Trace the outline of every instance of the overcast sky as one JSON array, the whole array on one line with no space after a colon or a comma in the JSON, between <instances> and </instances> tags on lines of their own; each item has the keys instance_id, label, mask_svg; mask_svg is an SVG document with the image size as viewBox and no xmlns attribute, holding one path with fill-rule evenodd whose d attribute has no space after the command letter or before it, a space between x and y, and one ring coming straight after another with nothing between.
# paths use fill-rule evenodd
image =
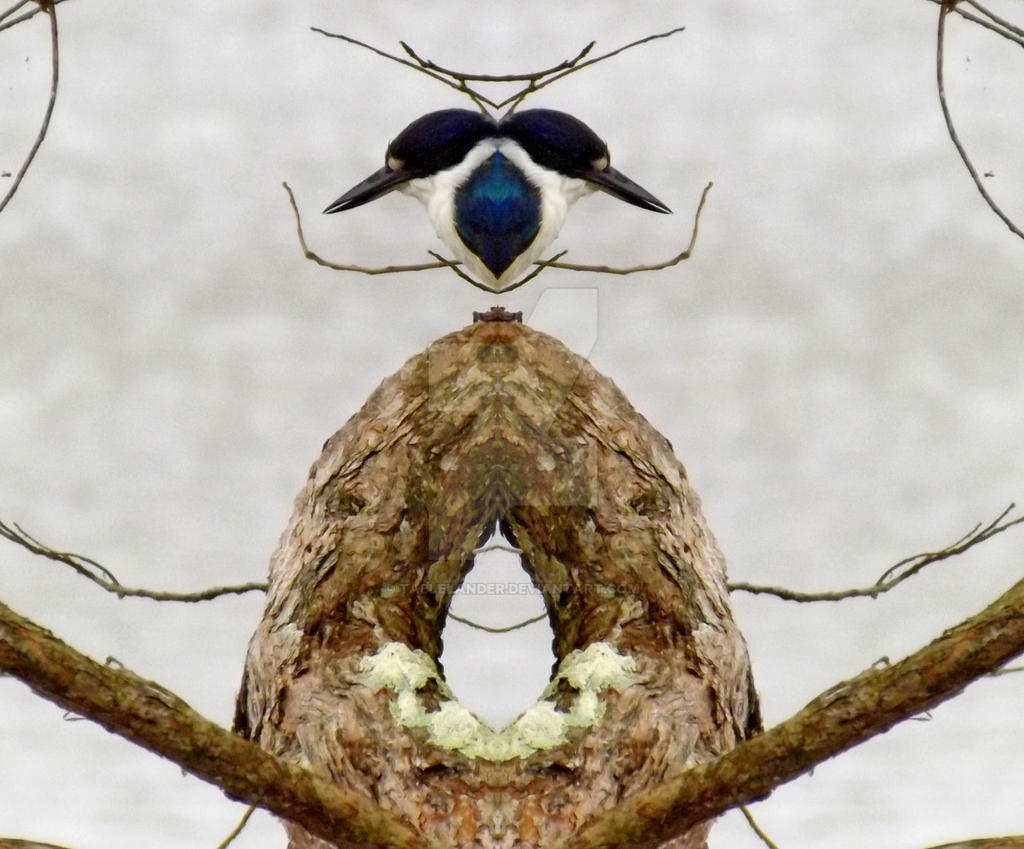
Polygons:
<instances>
[{"instance_id":1,"label":"overcast sky","mask_svg":"<svg viewBox=\"0 0 1024 849\"><path fill-rule=\"evenodd\" d=\"M319 447L405 359L498 301L589 357L674 444L737 579L824 590L869 583L902 556L945 545L1024 495L1023 245L983 205L943 130L934 84L935 5L924 0L813 3L784 0L756 9L740 3L481 3L341 2L180 4L73 0L60 6L63 81L52 127L35 165L0 223L0 513L46 542L98 558L126 583L174 590L259 579ZM682 23L687 31L562 80L528 102L576 113L609 143L613 164L676 210L659 216L600 195L579 201L557 244L575 262L629 264L667 259L684 247L702 186L714 180L694 258L671 271L619 279L552 271L505 298L488 297L446 272L371 278L323 270L302 258L281 181L295 188L312 248L334 261L375 265L423 261L439 245L420 206L397 194L345 214L320 216L321 208L381 165L388 140L424 111L469 104L434 81L307 29L314 24L394 50L400 38L442 65L498 74L551 66L595 38L601 51ZM982 681L922 722L910 722L780 790L754 813L785 849L930 845L968 836L1024 832L1020 743L1024 677ZM86 849L215 847L243 812L214 789L87 723L70 723L16 680L0 679L0 832ZM997 596L1020 576L1024 537L1019 530L925 574L883 600L797 608L769 599L733 599L749 643L768 724L783 719L823 689L886 656L895 660ZM228 725L246 644L261 611L255 595L191 608L109 598L72 574L6 546L0 559L0 598L99 660L110 656L174 690L207 716ZM954 19L947 51L949 100L985 183L1017 222L1024 221L1020 49ZM49 64L45 20L0 33L0 170L16 171L44 108ZM508 698L491 683L548 662L542 625L518 639L448 633L449 646L466 648L455 687L486 712ZM712 847L746 849L761 845L734 813L712 831ZM235 845L241 849L284 845L278 824L260 814ZM540 684L519 683L517 698L530 700Z\"/></svg>"}]
</instances>

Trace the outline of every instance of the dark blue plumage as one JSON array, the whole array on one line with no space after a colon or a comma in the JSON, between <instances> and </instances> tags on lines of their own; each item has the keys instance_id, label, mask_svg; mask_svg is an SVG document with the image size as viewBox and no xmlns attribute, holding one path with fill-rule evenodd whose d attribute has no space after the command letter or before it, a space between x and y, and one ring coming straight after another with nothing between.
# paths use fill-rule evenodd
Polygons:
<instances>
[{"instance_id":1,"label":"dark blue plumage","mask_svg":"<svg viewBox=\"0 0 1024 849\"><path fill-rule=\"evenodd\" d=\"M643 209L669 213L667 206L610 165L607 145L585 123L566 113L542 108L510 113L498 120L488 115L463 109L449 109L426 114L408 125L389 145L383 167L335 201L324 211L330 213L355 208L395 189L410 194L424 203L436 232L468 271L496 292L505 289L535 262L557 236L570 207L579 197L599 189Z\"/></svg>"},{"instance_id":2,"label":"dark blue plumage","mask_svg":"<svg viewBox=\"0 0 1024 849\"><path fill-rule=\"evenodd\" d=\"M531 109L506 115L499 124L501 133L519 144L538 165L571 177L581 177L594 168L594 163L603 158L607 167L608 153L606 145L590 127L567 113L546 109Z\"/></svg>"},{"instance_id":3,"label":"dark blue plumage","mask_svg":"<svg viewBox=\"0 0 1024 849\"><path fill-rule=\"evenodd\" d=\"M499 152L495 152L475 170L466 182L456 190L455 205L455 227L462 240L498 278L527 247L537 234L540 224L540 193L509 160Z\"/></svg>"},{"instance_id":4,"label":"dark blue plumage","mask_svg":"<svg viewBox=\"0 0 1024 849\"><path fill-rule=\"evenodd\" d=\"M454 166L461 162L473 147L481 140L495 135L497 128L495 120L489 116L469 110L451 109L428 113L407 126L389 145L387 158L396 163L410 177L423 177Z\"/></svg>"}]
</instances>

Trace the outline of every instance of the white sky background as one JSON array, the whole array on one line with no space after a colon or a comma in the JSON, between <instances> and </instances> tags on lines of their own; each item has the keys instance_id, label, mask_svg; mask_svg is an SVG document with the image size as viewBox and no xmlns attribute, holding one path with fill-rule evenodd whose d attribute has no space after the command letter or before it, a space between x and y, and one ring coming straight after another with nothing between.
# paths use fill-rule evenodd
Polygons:
<instances>
[{"instance_id":1,"label":"white sky background","mask_svg":"<svg viewBox=\"0 0 1024 849\"><path fill-rule=\"evenodd\" d=\"M561 81L529 102L576 113L608 141L616 166L674 208L675 216L656 216L601 195L580 201L558 243L575 262L649 263L683 247L702 185L715 180L694 258L673 271L621 279L550 272L500 302L527 315L589 357L669 439L687 467L736 579L818 589L867 584L902 556L945 545L1024 495L1024 246L983 205L944 132L934 86L935 5L921 0L770 4L590 3L297 3L169 4L74 0L61 6L62 83L53 127L32 170L0 222L0 515L54 546L95 556L128 584L180 590L259 579L319 446L403 360L497 301L447 273L368 278L326 271L302 259L281 181L296 189L313 249L340 262L420 262L437 243L419 205L397 194L341 216L318 211L381 164L387 140L428 110L468 104L440 85L365 52L307 31L311 23L395 49L400 38L443 65L495 73L547 67L597 38L601 50L683 23L687 31ZM923 722L909 722L778 791L754 813L783 848L921 847L968 836L1024 832L1024 676L985 680ZM86 849L215 847L243 812L212 788L88 723L70 723L16 680L0 679L0 832ZM809 607L737 596L769 725L884 655L895 660L994 598L1020 576L1024 537L1018 530L926 573L882 600ZM113 599L61 568L2 547L0 598L98 659L110 656L177 692L207 716L228 725L247 641L261 610L257 596L190 607ZM963 138L1007 213L1024 223L1024 123L1019 105L1024 58L1011 44L951 19L947 87ZM15 172L36 131L48 84L47 29L43 18L0 35L0 168ZM712 847L742 849L761 845L735 813L713 830ZM260 814L235 847L283 847L279 825ZM482 669L515 645L472 636Z\"/></svg>"}]
</instances>

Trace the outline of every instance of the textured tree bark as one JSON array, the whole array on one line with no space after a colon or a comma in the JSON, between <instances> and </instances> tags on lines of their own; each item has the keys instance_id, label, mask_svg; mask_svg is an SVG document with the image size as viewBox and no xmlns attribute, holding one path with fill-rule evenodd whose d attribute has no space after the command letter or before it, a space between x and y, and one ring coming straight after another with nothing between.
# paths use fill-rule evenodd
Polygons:
<instances>
[{"instance_id":1,"label":"textured tree bark","mask_svg":"<svg viewBox=\"0 0 1024 849\"><path fill-rule=\"evenodd\" d=\"M323 448L271 564L267 606L248 653L235 727L268 751L318 772L398 816L432 842L457 847L552 847L624 801L730 749L761 726L745 645L730 613L724 563L683 470L668 444L609 381L556 340L510 321L482 321L434 343L381 385L362 408ZM523 566L546 600L559 665L543 700L500 734L486 727L453 701L435 664L451 596L473 565L473 552L496 527L523 551ZM689 849L705 846L706 821L664 845ZM321 849L333 845L289 825L290 849Z\"/></svg>"}]
</instances>

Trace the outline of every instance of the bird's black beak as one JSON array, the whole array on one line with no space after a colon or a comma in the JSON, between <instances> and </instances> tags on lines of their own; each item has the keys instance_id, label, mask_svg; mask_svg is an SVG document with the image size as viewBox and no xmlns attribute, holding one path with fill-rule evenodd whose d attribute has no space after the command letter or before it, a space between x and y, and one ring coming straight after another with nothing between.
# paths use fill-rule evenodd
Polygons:
<instances>
[{"instance_id":1,"label":"bird's black beak","mask_svg":"<svg viewBox=\"0 0 1024 849\"><path fill-rule=\"evenodd\" d=\"M600 189L626 202L648 210L663 213L671 213L671 209L647 191L620 172L609 166L602 170L591 169L582 175L584 179L594 184Z\"/></svg>"},{"instance_id":2,"label":"bird's black beak","mask_svg":"<svg viewBox=\"0 0 1024 849\"><path fill-rule=\"evenodd\" d=\"M411 175L406 171L402 169L395 170L385 166L347 192L328 206L324 211L325 214L348 210L365 204L395 189L401 184L411 179Z\"/></svg>"}]
</instances>

